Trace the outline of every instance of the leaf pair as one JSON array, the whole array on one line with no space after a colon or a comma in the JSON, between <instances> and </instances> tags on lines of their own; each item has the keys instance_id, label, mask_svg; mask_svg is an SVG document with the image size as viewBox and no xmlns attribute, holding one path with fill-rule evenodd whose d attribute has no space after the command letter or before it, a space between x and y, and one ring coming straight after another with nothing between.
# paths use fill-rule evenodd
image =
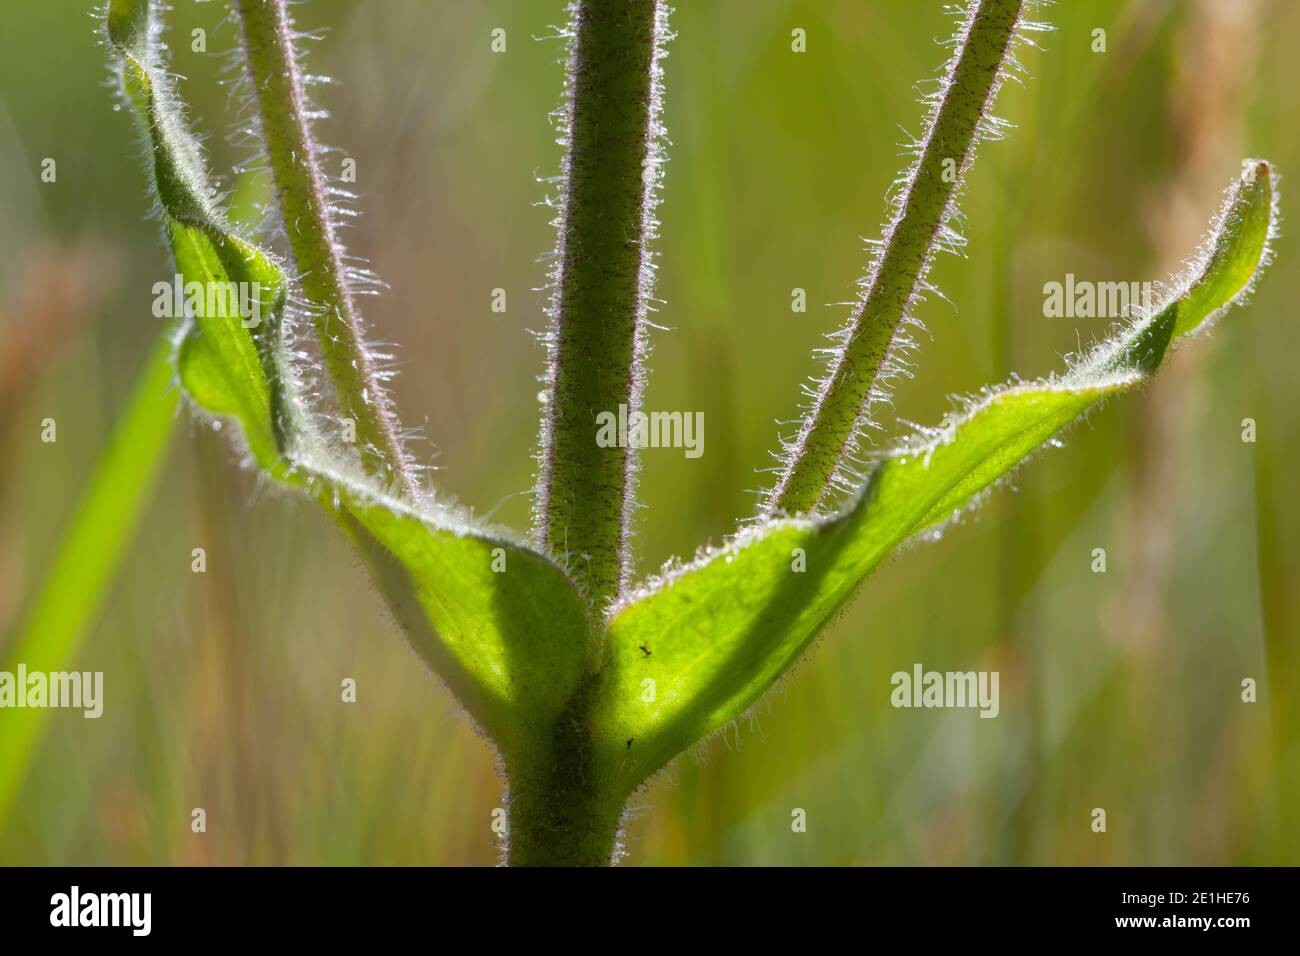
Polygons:
<instances>
[{"instance_id":1,"label":"leaf pair","mask_svg":"<svg viewBox=\"0 0 1300 956\"><path fill-rule=\"evenodd\" d=\"M277 259L232 231L212 201L207 174L159 61L149 0L111 0L107 21L109 39L121 58L121 81L149 139L154 187L178 269L187 281L257 283L266 320L249 329L236 317L188 315L179 340L177 360L181 384L203 410L237 420L257 464L282 483L313 494L353 540L413 645L513 763L543 762L559 736L591 748L573 763L593 776L579 783L619 801L673 757L744 713L793 664L874 567L915 534L952 518L1034 451L1098 403L1139 386L1159 368L1173 340L1201 329L1246 292L1267 258L1276 215L1272 171L1264 162L1250 162L1233 185L1201 255L1159 308L1116 333L1058 378L992 389L949 418L933 436L906 442L878 457L865 487L842 513L828 517L764 520L721 548L627 596L599 622L568 574L520 540L473 524L462 512L430 502L411 505L390 495L317 429L287 343L291 282Z\"/></svg>"}]
</instances>

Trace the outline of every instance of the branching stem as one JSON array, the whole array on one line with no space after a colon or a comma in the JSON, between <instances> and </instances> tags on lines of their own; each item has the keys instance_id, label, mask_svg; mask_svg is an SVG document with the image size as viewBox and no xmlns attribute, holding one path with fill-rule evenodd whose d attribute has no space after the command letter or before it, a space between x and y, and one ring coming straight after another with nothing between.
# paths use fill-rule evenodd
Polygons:
<instances>
[{"instance_id":1,"label":"branching stem","mask_svg":"<svg viewBox=\"0 0 1300 956\"><path fill-rule=\"evenodd\" d=\"M865 288L813 404L786 454L780 479L765 500L765 514L805 512L817 508L832 487L845 456L851 453L871 403L882 396L881 375L888 372L897 337L924 285L927 270L960 181L970 161L987 111L1000 81L1024 0L972 0L943 86L937 96L917 156Z\"/></svg>"},{"instance_id":2,"label":"branching stem","mask_svg":"<svg viewBox=\"0 0 1300 956\"><path fill-rule=\"evenodd\" d=\"M295 49L293 25L284 0L234 0L240 23L246 67L255 97L265 149L274 180L276 195L303 294L311 305L325 368L334 386L341 414L355 423L356 440L367 471L380 476L414 499L420 497L420 487L401 439L401 430L390 398L380 382L373 356L369 352L329 200L304 92L303 80Z\"/></svg>"}]
</instances>

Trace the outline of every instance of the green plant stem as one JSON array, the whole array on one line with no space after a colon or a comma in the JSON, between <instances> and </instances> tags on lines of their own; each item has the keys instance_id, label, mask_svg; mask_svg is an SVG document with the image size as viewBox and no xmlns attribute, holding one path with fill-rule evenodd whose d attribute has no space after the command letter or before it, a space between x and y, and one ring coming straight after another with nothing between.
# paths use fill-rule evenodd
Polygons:
<instances>
[{"instance_id":1,"label":"green plant stem","mask_svg":"<svg viewBox=\"0 0 1300 956\"><path fill-rule=\"evenodd\" d=\"M940 98L921 143L920 153L873 270L872 278L851 317L847 337L833 358L831 368L787 456L780 478L765 502L765 514L807 512L821 504L874 399L880 397L880 379L900 329L918 295L951 202L973 153L981 122L991 102L1021 12L1022 0L974 0Z\"/></svg>"},{"instance_id":2,"label":"green plant stem","mask_svg":"<svg viewBox=\"0 0 1300 956\"><path fill-rule=\"evenodd\" d=\"M418 500L421 489L402 444L395 409L378 376L374 360L364 341L363 328L339 242L307 110L302 77L295 51L293 25L284 0L236 0L248 73L259 113L263 142L274 180L279 209L294 259L302 292L311 305L324 364L335 389L342 415L355 422L357 441L364 466Z\"/></svg>"},{"instance_id":3,"label":"green plant stem","mask_svg":"<svg viewBox=\"0 0 1300 956\"><path fill-rule=\"evenodd\" d=\"M617 416L622 405L630 416L640 408L645 313L651 274L648 246L654 228L653 207L657 97L656 84L659 0L582 0L574 5L568 80L569 110L558 255L549 336L547 404L542 427L541 471L537 494L537 532L543 547L567 560L569 570L596 607L618 597L629 574L628 539L635 484L634 450L597 445L598 417L603 411Z\"/></svg>"},{"instance_id":4,"label":"green plant stem","mask_svg":"<svg viewBox=\"0 0 1300 956\"><path fill-rule=\"evenodd\" d=\"M510 783L508 861L510 866L608 866L615 860L624 801L608 786L602 785L602 777L597 771L587 727L590 700L587 692L579 692L568 710L557 719L548 747L528 753L525 758L506 759Z\"/></svg>"},{"instance_id":5,"label":"green plant stem","mask_svg":"<svg viewBox=\"0 0 1300 956\"><path fill-rule=\"evenodd\" d=\"M544 777L512 800L509 812L510 846L507 859L510 867L563 866L607 867L612 864L616 848L623 805L602 801L577 782L557 776Z\"/></svg>"}]
</instances>

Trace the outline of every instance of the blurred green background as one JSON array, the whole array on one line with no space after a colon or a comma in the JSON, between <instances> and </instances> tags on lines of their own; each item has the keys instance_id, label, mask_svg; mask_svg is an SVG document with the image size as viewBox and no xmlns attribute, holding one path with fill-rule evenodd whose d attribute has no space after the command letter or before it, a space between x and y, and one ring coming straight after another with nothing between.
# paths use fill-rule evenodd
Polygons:
<instances>
[{"instance_id":1,"label":"blurred green background","mask_svg":"<svg viewBox=\"0 0 1300 956\"><path fill-rule=\"evenodd\" d=\"M1284 181L1279 256L1249 306L1179 353L1151 390L1113 405L1030 464L976 516L879 570L806 661L745 721L639 795L627 838L631 864L1300 864L1300 501L1300 330L1300 255L1284 226L1294 207ZM106 673L104 717L54 710L0 830L0 863L490 864L499 858L490 819L503 794L490 751L400 638L343 540L311 505L259 484L219 434L182 417L157 491L73 666ZM915 85L940 67L952 22L937 3L908 0L680 0L666 70L670 159L663 196L658 318L647 407L705 412L705 456L646 451L637 559L641 572L727 533L752 510L780 421L794 418L799 384L819 367L808 354L840 320L867 261L859 237L877 235L904 134L921 128ZM316 0L295 9L302 30L326 29L307 66L338 81L315 92L332 115L319 132L356 163L363 212L347 240L393 288L364 305L376 337L401 344L397 402L441 488L501 522L526 527L537 429L544 266L554 236L541 202L560 159L549 117L560 98L559 0ZM970 258L941 257L932 276L949 299L927 301L916 378L901 383L884 434L940 419L953 395L1017 373L1043 375L1108 323L1043 317L1044 282L1161 279L1191 252L1243 156L1266 156L1284 175L1300 169L1300 5L1286 0L1100 0L1045 9L1057 29L1021 55L1030 77L1005 89L996 112L1017 124L1006 141L983 144L963 202ZM57 0L7 8L0 93L0 661L4 659L158 328L151 286L173 272L148 211L135 131L106 86L105 54L85 3ZM250 217L267 184L232 171L249 154L229 142L240 121L220 68L237 38L222 3L176 0L168 36L181 87L238 210ZM918 662L934 670L999 669L1002 715L891 709L889 676ZM207 549L207 573L191 573L192 548ZM358 681L357 703L339 701L344 677ZM1244 677L1259 682L1258 703L1241 702ZM507 314L490 311L492 289L507 290ZM792 288L807 290L808 312L791 312ZM205 29L208 53L191 52L191 29ZM489 51L494 27L507 30L506 53ZM807 30L807 53L790 51L793 28ZM44 418L58 421L58 442L41 443ZM194 807L206 809L207 833L190 832ZM792 809L807 811L807 833L791 832ZM1107 549L1107 573L1090 572L1096 547ZM1094 807L1107 810L1107 833L1091 831ZM57 160L57 181L40 181L44 158ZM1242 442L1242 419L1256 420L1257 442Z\"/></svg>"}]
</instances>

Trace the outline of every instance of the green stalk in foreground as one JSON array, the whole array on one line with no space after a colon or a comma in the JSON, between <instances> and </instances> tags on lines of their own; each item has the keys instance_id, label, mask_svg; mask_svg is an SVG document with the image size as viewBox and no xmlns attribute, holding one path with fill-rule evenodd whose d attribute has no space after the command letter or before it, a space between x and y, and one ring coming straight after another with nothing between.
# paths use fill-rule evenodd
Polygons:
<instances>
[{"instance_id":1,"label":"green stalk in foreground","mask_svg":"<svg viewBox=\"0 0 1300 956\"><path fill-rule=\"evenodd\" d=\"M0 669L12 673L20 662L31 672L60 672L74 667L88 628L123 559L161 471L174 430L179 393L174 387L173 344L164 334L140 372L131 395L98 462L66 536L56 554ZM17 708L4 712L4 732L0 734L0 826L5 820L51 712L43 708Z\"/></svg>"},{"instance_id":2,"label":"green stalk in foreground","mask_svg":"<svg viewBox=\"0 0 1300 956\"><path fill-rule=\"evenodd\" d=\"M633 449L597 442L598 415L632 418L640 410L648 302L654 273L648 245L655 232L654 207L659 164L658 123L661 45L666 36L665 13L658 0L579 0L572 9L567 90L567 139L553 295L549 310L546 408L541 431L540 473L536 496L536 531L543 548L562 559L596 608L619 597L629 574L628 539L634 494L636 461Z\"/></svg>"},{"instance_id":3,"label":"green stalk in foreground","mask_svg":"<svg viewBox=\"0 0 1300 956\"><path fill-rule=\"evenodd\" d=\"M895 211L847 328L841 331L829 370L796 437L786 446L780 478L765 500L764 515L807 512L816 509L835 486L850 488L858 483L840 472L843 464L856 453L859 432L870 420L871 406L885 397L885 381L902 367L898 352L911 346L899 335L926 286L926 275L935 249L960 247L962 239L947 226L961 178L971 163L977 139L991 131L986 114L1012 62L1011 44L1020 25L1024 0L980 0L971 4L956 38L956 47L940 89L930 98L931 112L912 167L904 176Z\"/></svg>"},{"instance_id":4,"label":"green stalk in foreground","mask_svg":"<svg viewBox=\"0 0 1300 956\"><path fill-rule=\"evenodd\" d=\"M353 421L362 461L368 472L380 476L414 500L420 498L420 486L402 442L396 413L365 340L362 320L354 302L353 275L346 262L309 118L302 74L295 53L293 26L284 0L236 0L246 67L256 103L265 151L274 179L277 201L294 260L302 292L312 309L322 356L343 416Z\"/></svg>"}]
</instances>

